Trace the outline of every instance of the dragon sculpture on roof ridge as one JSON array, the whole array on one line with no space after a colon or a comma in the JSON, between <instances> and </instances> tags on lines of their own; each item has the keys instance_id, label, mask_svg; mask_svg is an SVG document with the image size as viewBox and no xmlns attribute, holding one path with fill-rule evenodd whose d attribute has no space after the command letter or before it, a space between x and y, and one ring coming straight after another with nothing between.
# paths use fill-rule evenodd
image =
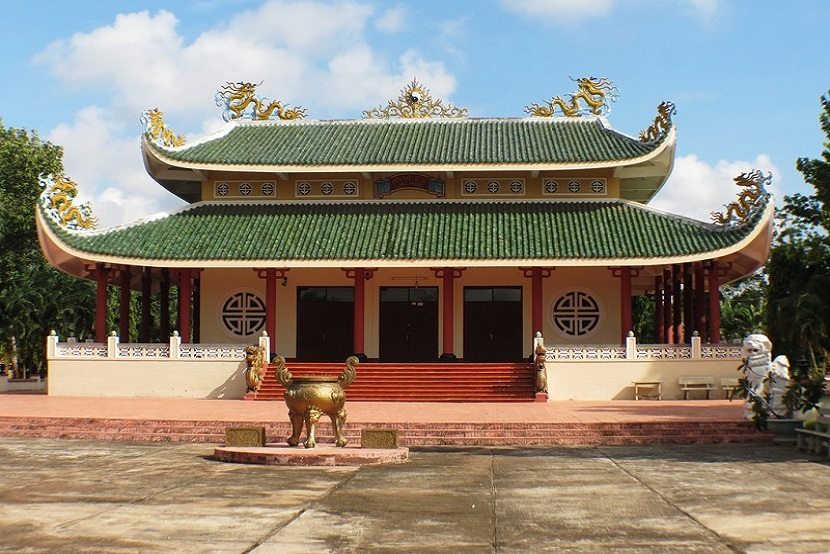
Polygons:
<instances>
[{"instance_id":1,"label":"dragon sculpture on roof ridge","mask_svg":"<svg viewBox=\"0 0 830 554\"><path fill-rule=\"evenodd\" d=\"M97 220L93 215L89 203L74 205L74 200L78 193L77 183L62 175L54 176L54 181L45 183L45 188L41 195L41 205L46 212L55 221L66 228L74 230L93 229L97 224Z\"/></svg>"},{"instance_id":2,"label":"dragon sculpture on roof ridge","mask_svg":"<svg viewBox=\"0 0 830 554\"><path fill-rule=\"evenodd\" d=\"M156 144L167 147L179 147L185 145L185 138L182 134L177 135L170 129L166 125L163 118L163 113L158 108L154 108L143 113L140 119L145 126L145 131Z\"/></svg>"},{"instance_id":3,"label":"dragon sculpture on roof ridge","mask_svg":"<svg viewBox=\"0 0 830 554\"><path fill-rule=\"evenodd\" d=\"M676 107L671 101L663 101L658 105L657 114L653 123L648 128L641 131L639 137L640 142L653 142L658 140L664 136L672 126L672 116L676 114Z\"/></svg>"},{"instance_id":4,"label":"dragon sculpture on roof ridge","mask_svg":"<svg viewBox=\"0 0 830 554\"><path fill-rule=\"evenodd\" d=\"M299 106L287 109L280 100L270 101L266 98L261 99L256 96L256 87L262 83L256 84L241 81L236 83L228 82L220 88L215 97L217 106L225 107L222 118L226 121L236 120L246 118L257 120L266 120L276 118L283 120L294 120L304 118L307 110Z\"/></svg>"},{"instance_id":5,"label":"dragon sculpture on roof ridge","mask_svg":"<svg viewBox=\"0 0 830 554\"><path fill-rule=\"evenodd\" d=\"M772 173L766 175L758 169L743 173L733 179L736 185L743 188L738 194L737 200L726 205L724 213L712 212L711 217L716 224L723 225L730 225L744 223L755 210L769 194L764 187L771 183Z\"/></svg>"},{"instance_id":6,"label":"dragon sculpture on roof ridge","mask_svg":"<svg viewBox=\"0 0 830 554\"><path fill-rule=\"evenodd\" d=\"M603 115L609 113L608 102L615 102L619 95L619 91L612 81L604 77L598 78L592 76L576 79L570 78L577 83L577 91L572 94L552 97L547 105L533 104L525 107L524 111L534 117L553 117L558 109L565 117L579 117L583 115ZM580 101L586 103L585 107L581 106Z\"/></svg>"}]
</instances>

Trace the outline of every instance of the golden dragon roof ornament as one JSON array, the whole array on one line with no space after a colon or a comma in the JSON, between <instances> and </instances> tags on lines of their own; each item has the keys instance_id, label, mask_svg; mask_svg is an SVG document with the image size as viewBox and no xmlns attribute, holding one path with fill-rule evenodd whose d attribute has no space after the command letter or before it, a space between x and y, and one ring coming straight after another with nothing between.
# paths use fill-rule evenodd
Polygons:
<instances>
[{"instance_id":1,"label":"golden dragon roof ornament","mask_svg":"<svg viewBox=\"0 0 830 554\"><path fill-rule=\"evenodd\" d=\"M725 206L726 210L722 213L716 212L711 213L712 220L718 225L738 225L744 223L757 208L764 204L770 193L764 187L770 184L772 177L771 173L766 175L758 169L750 172L745 172L734 178L735 184L743 189L738 194L737 200Z\"/></svg>"},{"instance_id":2,"label":"golden dragon roof ornament","mask_svg":"<svg viewBox=\"0 0 830 554\"><path fill-rule=\"evenodd\" d=\"M177 135L170 129L166 125L163 118L163 113L157 108L145 111L140 118L141 122L145 125L145 132L156 144L166 147L179 147L185 145L185 138L182 134Z\"/></svg>"},{"instance_id":3,"label":"golden dragon roof ornament","mask_svg":"<svg viewBox=\"0 0 830 554\"><path fill-rule=\"evenodd\" d=\"M220 88L215 97L216 105L224 108L222 118L226 121L236 120L244 118L258 120L278 119L283 120L295 120L305 117L307 110L298 106L291 108L284 107L280 100L269 101L267 98L259 99L256 94L256 84L241 81L236 83L228 82Z\"/></svg>"},{"instance_id":4,"label":"golden dragon roof ornament","mask_svg":"<svg viewBox=\"0 0 830 554\"><path fill-rule=\"evenodd\" d=\"M652 125L646 129L641 131L638 139L642 142L654 142L664 137L668 132L672 124L672 116L676 114L676 107L671 101L663 101L657 108L657 115Z\"/></svg>"},{"instance_id":5,"label":"golden dragon roof ornament","mask_svg":"<svg viewBox=\"0 0 830 554\"><path fill-rule=\"evenodd\" d=\"M431 117L452 118L463 118L468 116L468 108L460 108L450 105L444 105L442 99L434 99L429 90L415 79L406 86L402 89L397 101L389 100L386 106L381 106L363 112L365 118L390 118L397 117L405 119L427 118Z\"/></svg>"},{"instance_id":6,"label":"golden dragon roof ornament","mask_svg":"<svg viewBox=\"0 0 830 554\"><path fill-rule=\"evenodd\" d=\"M584 77L577 79L570 78L577 82L578 89L575 93L551 98L547 105L533 104L525 107L525 112L536 117L554 117L558 109L565 117L579 117L583 115L606 115L609 111L608 102L613 102L617 100L619 92L613 82L604 77L599 78L593 77ZM584 102L585 106L580 105L580 101Z\"/></svg>"},{"instance_id":7,"label":"golden dragon roof ornament","mask_svg":"<svg viewBox=\"0 0 830 554\"><path fill-rule=\"evenodd\" d=\"M93 215L89 203L80 204L76 206L73 202L78 193L77 183L62 175L54 176L54 181L44 183L44 191L40 194L41 205L46 213L56 222L67 229L76 230L93 229L97 224L97 220Z\"/></svg>"}]
</instances>

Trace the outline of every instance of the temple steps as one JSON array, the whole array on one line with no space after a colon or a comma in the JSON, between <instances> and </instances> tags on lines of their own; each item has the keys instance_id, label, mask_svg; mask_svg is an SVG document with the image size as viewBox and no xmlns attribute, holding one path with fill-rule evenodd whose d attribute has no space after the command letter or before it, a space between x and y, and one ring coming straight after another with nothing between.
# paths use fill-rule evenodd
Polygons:
<instances>
[{"instance_id":1,"label":"temple steps","mask_svg":"<svg viewBox=\"0 0 830 554\"><path fill-rule=\"evenodd\" d=\"M531 402L535 400L535 373L532 364L522 363L426 363L420 364L392 363L362 363L357 368L357 379L347 390L348 401L458 402ZM288 370L295 376L338 376L344 368L344 363L324 363L288 362ZM276 381L276 364L268 364L260 391L244 396L249 400L282 400L285 388Z\"/></svg>"},{"instance_id":2,"label":"temple steps","mask_svg":"<svg viewBox=\"0 0 830 554\"><path fill-rule=\"evenodd\" d=\"M772 442L772 434L755 431L750 422L738 421L598 423L435 423L363 423L347 424L345 433L351 444L360 444L360 428L392 428L398 430L401 445L410 447L451 446L497 447L502 446L587 446L653 444L695 444ZM255 422L176 420L148 420L101 418L0 417L0 436L105 440L139 442L175 442L224 443L225 428L230 427L261 425L265 428L268 443L282 443L291 432L288 421ZM333 442L329 420L324 417L318 427L318 443ZM285 417L283 407L275 412L275 418Z\"/></svg>"}]
</instances>

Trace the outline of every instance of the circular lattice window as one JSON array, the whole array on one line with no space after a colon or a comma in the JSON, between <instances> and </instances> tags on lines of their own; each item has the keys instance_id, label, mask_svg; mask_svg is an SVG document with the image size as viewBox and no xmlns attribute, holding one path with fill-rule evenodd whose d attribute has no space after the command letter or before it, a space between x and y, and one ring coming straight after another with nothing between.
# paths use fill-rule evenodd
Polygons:
<instances>
[{"instance_id":1,"label":"circular lattice window","mask_svg":"<svg viewBox=\"0 0 830 554\"><path fill-rule=\"evenodd\" d=\"M242 291L233 294L222 304L220 315L222 324L227 331L234 335L242 337L250 337L263 329L266 322L266 311L264 301L255 293Z\"/></svg>"},{"instance_id":2,"label":"circular lattice window","mask_svg":"<svg viewBox=\"0 0 830 554\"><path fill-rule=\"evenodd\" d=\"M593 295L585 291L579 290L573 290L563 294L557 298L553 305L552 312L552 319L556 330L567 337L576 338L584 338L593 334L600 327L601 311L599 303Z\"/></svg>"}]
</instances>

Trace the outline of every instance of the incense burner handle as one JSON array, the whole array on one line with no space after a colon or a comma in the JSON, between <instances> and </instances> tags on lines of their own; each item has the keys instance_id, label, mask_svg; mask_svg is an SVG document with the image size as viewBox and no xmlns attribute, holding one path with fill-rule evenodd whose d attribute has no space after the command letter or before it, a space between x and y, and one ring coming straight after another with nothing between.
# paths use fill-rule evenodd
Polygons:
<instances>
[{"instance_id":1,"label":"incense burner handle","mask_svg":"<svg viewBox=\"0 0 830 554\"><path fill-rule=\"evenodd\" d=\"M341 374L338 378L338 382L343 389L344 389L353 383L356 377L356 367L359 363L359 359L355 356L351 356L346 359L346 366Z\"/></svg>"},{"instance_id":2,"label":"incense burner handle","mask_svg":"<svg viewBox=\"0 0 830 554\"><path fill-rule=\"evenodd\" d=\"M275 359L277 364L276 373L276 378L281 384L287 388L292 384L293 378L292 374L288 371L286 367L286 363L284 357L277 355Z\"/></svg>"}]
</instances>

